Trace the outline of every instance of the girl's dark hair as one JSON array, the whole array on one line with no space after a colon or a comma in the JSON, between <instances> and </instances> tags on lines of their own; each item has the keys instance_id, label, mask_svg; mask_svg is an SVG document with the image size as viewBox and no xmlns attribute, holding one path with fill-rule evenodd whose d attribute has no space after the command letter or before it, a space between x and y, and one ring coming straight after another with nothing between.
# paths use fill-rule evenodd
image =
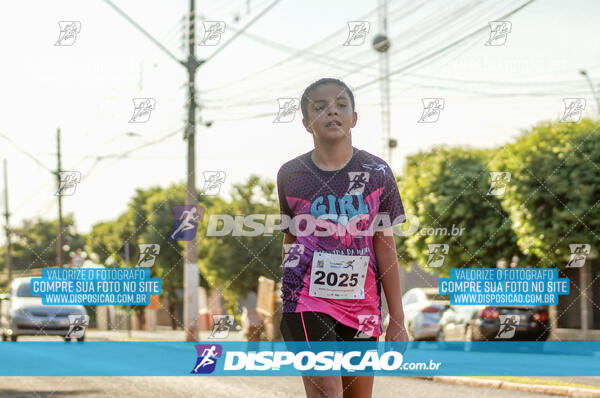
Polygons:
<instances>
[{"instance_id":1,"label":"girl's dark hair","mask_svg":"<svg viewBox=\"0 0 600 398\"><path fill-rule=\"evenodd\" d=\"M308 104L310 100L309 97L310 93L315 89L320 86L328 84L335 84L342 88L347 93L350 98L353 112L355 109L355 105L353 93L350 89L345 83L338 79L332 78L323 78L314 82L307 87L304 92L301 98L301 109L303 118L308 119L307 114Z\"/></svg>"}]
</instances>

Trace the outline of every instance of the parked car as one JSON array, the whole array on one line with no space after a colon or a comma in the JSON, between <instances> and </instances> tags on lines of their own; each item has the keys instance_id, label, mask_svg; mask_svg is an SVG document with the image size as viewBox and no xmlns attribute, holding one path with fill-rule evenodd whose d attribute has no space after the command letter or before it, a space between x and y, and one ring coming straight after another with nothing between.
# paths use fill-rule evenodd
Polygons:
<instances>
[{"instance_id":1,"label":"parked car","mask_svg":"<svg viewBox=\"0 0 600 398\"><path fill-rule=\"evenodd\" d=\"M438 334L440 317L449 306L449 301L445 296L438 294L438 288L414 288L407 291L403 296L402 301L405 319L405 326L411 340L435 340ZM389 323L389 313L384 320L384 329Z\"/></svg>"},{"instance_id":2,"label":"parked car","mask_svg":"<svg viewBox=\"0 0 600 398\"><path fill-rule=\"evenodd\" d=\"M87 315L85 308L80 305L43 305L41 297L32 295L30 289L30 277L25 278L18 278L12 281L10 292L0 295L0 334L5 342L8 338L16 342L19 336L28 335L42 335L65 336L69 330L69 315ZM76 340L84 341L85 335ZM65 337L65 341L71 339Z\"/></svg>"},{"instance_id":3,"label":"parked car","mask_svg":"<svg viewBox=\"0 0 600 398\"><path fill-rule=\"evenodd\" d=\"M498 341L504 339L523 341L544 341L548 339L550 330L547 308L543 306L482 306L463 306L457 305L446 309L439 322L438 341ZM507 316L514 321L514 325L507 324L510 320L501 325L501 316ZM503 329L502 335L498 334Z\"/></svg>"}]
</instances>

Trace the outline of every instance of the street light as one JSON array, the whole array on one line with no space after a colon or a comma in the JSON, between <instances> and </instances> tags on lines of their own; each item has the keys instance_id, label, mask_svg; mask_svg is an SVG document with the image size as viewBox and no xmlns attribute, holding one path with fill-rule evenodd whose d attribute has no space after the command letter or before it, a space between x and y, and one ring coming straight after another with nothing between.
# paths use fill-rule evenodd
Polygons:
<instances>
[{"instance_id":1,"label":"street light","mask_svg":"<svg viewBox=\"0 0 600 398\"><path fill-rule=\"evenodd\" d=\"M597 106L597 110L600 114L600 102L597 96L593 83L588 74L587 71L583 69L579 71L580 74L585 77L589 84L594 98Z\"/></svg>"}]
</instances>

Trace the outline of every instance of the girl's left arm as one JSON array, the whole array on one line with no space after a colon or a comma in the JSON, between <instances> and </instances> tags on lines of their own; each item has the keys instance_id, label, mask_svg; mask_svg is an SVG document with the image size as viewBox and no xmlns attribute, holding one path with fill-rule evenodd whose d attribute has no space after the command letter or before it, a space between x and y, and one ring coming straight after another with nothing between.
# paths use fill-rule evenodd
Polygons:
<instances>
[{"instance_id":1,"label":"girl's left arm","mask_svg":"<svg viewBox=\"0 0 600 398\"><path fill-rule=\"evenodd\" d=\"M400 288L400 279L399 275L397 254L392 229L391 227L375 232L374 239L374 250L385 295L388 306L390 318L386 336L386 341L407 341L408 338L404 324L404 316L402 304L402 296Z\"/></svg>"}]
</instances>

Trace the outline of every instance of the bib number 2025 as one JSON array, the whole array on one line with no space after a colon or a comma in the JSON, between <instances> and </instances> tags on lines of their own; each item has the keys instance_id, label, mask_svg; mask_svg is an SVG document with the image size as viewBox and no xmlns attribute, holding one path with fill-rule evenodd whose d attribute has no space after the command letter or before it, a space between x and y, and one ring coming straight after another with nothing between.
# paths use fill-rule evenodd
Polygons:
<instances>
[{"instance_id":1,"label":"bib number 2025","mask_svg":"<svg viewBox=\"0 0 600 398\"><path fill-rule=\"evenodd\" d=\"M358 285L358 273L347 274L345 273L339 275L335 272L326 273L322 271L316 271L317 278L314 283L316 284L332 286L347 287L353 287Z\"/></svg>"},{"instance_id":2,"label":"bib number 2025","mask_svg":"<svg viewBox=\"0 0 600 398\"><path fill-rule=\"evenodd\" d=\"M364 299L364 289L369 261L369 256L356 256L340 255L323 252L314 252L311 271L309 295L313 297L319 297L333 299Z\"/></svg>"}]
</instances>

